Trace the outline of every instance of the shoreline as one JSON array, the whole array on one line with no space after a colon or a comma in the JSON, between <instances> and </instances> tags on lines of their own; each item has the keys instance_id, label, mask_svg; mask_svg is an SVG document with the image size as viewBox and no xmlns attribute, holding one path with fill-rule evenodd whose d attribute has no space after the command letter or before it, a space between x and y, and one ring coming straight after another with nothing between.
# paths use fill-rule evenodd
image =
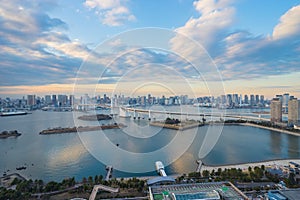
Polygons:
<instances>
[{"instance_id":1,"label":"shoreline","mask_svg":"<svg viewBox=\"0 0 300 200\"><path fill-rule=\"evenodd\" d=\"M288 159L275 159L262 161L254 162L239 163L235 164L219 165L207 165L203 164L200 171L201 173L205 170L211 171L213 170L217 171L220 167L223 171L226 167L228 169L233 168L239 169L237 168L239 168L243 170L246 169L248 169L249 166L253 168L253 167L258 166L264 165L265 167L270 166L287 166L289 162L293 162L300 163L300 158L292 159Z\"/></svg>"},{"instance_id":2,"label":"shoreline","mask_svg":"<svg viewBox=\"0 0 300 200\"><path fill-rule=\"evenodd\" d=\"M218 165L207 165L203 163L200 170L201 175L204 170L207 170L211 172L212 170L217 171L220 167L222 170L227 169L235 168L237 169L248 170L248 167L254 168L256 166L260 167L263 165L267 168L268 166L279 167L288 166L289 161L290 162L295 162L300 164L300 158L292 159L286 158L288 159L275 159L262 161L254 162L238 163L234 164ZM140 176L120 177L111 177L120 180L127 180L135 178L140 180L144 180L146 181L153 178L158 177L160 176L158 174L156 175ZM188 174L189 172L185 172L187 173L183 173L177 174L179 173L172 174L168 174L168 176L173 178L175 179L183 175L184 174ZM28 180L30 178L25 175L21 173L17 172L13 172L12 174L18 174L20 176ZM12 175L8 174L8 175L0 177L1 178L8 176ZM189 171L192 172L196 172L196 170L192 171Z\"/></svg>"},{"instance_id":3,"label":"shoreline","mask_svg":"<svg viewBox=\"0 0 300 200\"><path fill-rule=\"evenodd\" d=\"M249 126L253 127L260 128L264 129L278 132L287 134L295 136L300 136L300 134L295 132L290 131L276 128L263 126L261 125L249 123L237 123L240 125L245 126Z\"/></svg>"}]
</instances>

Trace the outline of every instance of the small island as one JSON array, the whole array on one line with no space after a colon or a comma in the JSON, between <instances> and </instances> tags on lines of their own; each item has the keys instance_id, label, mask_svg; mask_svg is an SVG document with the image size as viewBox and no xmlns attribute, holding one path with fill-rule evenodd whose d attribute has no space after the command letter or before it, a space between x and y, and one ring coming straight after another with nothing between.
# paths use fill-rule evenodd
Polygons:
<instances>
[{"instance_id":1,"label":"small island","mask_svg":"<svg viewBox=\"0 0 300 200\"><path fill-rule=\"evenodd\" d=\"M119 123L113 123L115 124L110 124L98 126L86 126L72 127L62 128L60 127L49 129L44 130L39 133L41 135L58 134L67 133L82 132L93 131L109 129L117 129L125 127L127 127L123 124Z\"/></svg>"},{"instance_id":2,"label":"small island","mask_svg":"<svg viewBox=\"0 0 300 200\"><path fill-rule=\"evenodd\" d=\"M4 139L10 137L17 137L21 135L21 133L20 133L16 130L12 131L2 131L0 134L0 139Z\"/></svg>"},{"instance_id":3,"label":"small island","mask_svg":"<svg viewBox=\"0 0 300 200\"><path fill-rule=\"evenodd\" d=\"M180 130L182 131L188 129L197 127L202 126L204 125L204 121L203 123L199 121L193 120L189 120L181 121L177 119L175 119L167 118L166 120L162 121L156 121L150 122L150 125L155 126L171 129Z\"/></svg>"},{"instance_id":4,"label":"small island","mask_svg":"<svg viewBox=\"0 0 300 200\"><path fill-rule=\"evenodd\" d=\"M78 119L88 121L94 121L109 120L113 118L109 115L103 114L97 114L95 115L87 115L79 116Z\"/></svg>"}]
</instances>

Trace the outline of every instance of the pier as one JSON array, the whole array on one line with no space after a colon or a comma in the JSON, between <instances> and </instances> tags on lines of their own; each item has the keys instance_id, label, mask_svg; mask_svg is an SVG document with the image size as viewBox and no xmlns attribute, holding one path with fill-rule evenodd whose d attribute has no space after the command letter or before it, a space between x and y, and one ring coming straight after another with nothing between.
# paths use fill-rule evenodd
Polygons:
<instances>
[{"instance_id":1,"label":"pier","mask_svg":"<svg viewBox=\"0 0 300 200\"><path fill-rule=\"evenodd\" d=\"M107 174L105 180L105 181L109 181L110 178L112 174L113 167L111 166L106 166Z\"/></svg>"},{"instance_id":2,"label":"pier","mask_svg":"<svg viewBox=\"0 0 300 200\"><path fill-rule=\"evenodd\" d=\"M200 159L196 161L198 165L196 171L198 173L200 173L202 165L203 165L203 163Z\"/></svg>"}]
</instances>

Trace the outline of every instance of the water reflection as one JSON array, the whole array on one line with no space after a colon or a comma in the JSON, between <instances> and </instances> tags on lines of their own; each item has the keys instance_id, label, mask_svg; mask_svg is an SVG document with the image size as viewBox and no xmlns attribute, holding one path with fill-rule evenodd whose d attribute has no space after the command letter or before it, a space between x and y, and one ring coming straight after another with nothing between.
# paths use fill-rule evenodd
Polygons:
<instances>
[{"instance_id":1,"label":"water reflection","mask_svg":"<svg viewBox=\"0 0 300 200\"><path fill-rule=\"evenodd\" d=\"M271 131L270 132L269 136L270 138L270 146L271 150L274 155L280 155L282 151L282 134L277 132Z\"/></svg>"},{"instance_id":2,"label":"water reflection","mask_svg":"<svg viewBox=\"0 0 300 200\"><path fill-rule=\"evenodd\" d=\"M300 146L299 143L299 137L295 136L291 136L287 138L288 142L288 156L291 157L300 157L299 146Z\"/></svg>"}]
</instances>

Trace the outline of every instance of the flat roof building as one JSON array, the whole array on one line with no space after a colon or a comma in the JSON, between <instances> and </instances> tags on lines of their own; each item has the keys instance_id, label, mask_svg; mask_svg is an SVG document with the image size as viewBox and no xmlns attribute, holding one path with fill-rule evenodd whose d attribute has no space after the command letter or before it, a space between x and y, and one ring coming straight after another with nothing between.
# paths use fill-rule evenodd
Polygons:
<instances>
[{"instance_id":1,"label":"flat roof building","mask_svg":"<svg viewBox=\"0 0 300 200\"><path fill-rule=\"evenodd\" d=\"M293 98L288 101L288 123L292 125L297 125L299 124L300 116L300 101L296 99L298 98Z\"/></svg>"},{"instance_id":2,"label":"flat roof building","mask_svg":"<svg viewBox=\"0 0 300 200\"><path fill-rule=\"evenodd\" d=\"M269 191L267 195L270 200L299 200L300 198L300 190L298 187L297 189L293 189L277 190Z\"/></svg>"},{"instance_id":3,"label":"flat roof building","mask_svg":"<svg viewBox=\"0 0 300 200\"><path fill-rule=\"evenodd\" d=\"M162 185L150 186L149 189L150 200L177 200L196 199L200 200L204 199L211 200L217 200L221 199L228 200L241 200L248 199L244 194L233 185L229 182L212 182L210 183L202 183L182 184L166 185Z\"/></svg>"},{"instance_id":4,"label":"flat roof building","mask_svg":"<svg viewBox=\"0 0 300 200\"><path fill-rule=\"evenodd\" d=\"M282 100L281 102L280 98L273 98L273 101L272 99L270 107L271 109L271 122L281 122L282 120Z\"/></svg>"}]
</instances>

